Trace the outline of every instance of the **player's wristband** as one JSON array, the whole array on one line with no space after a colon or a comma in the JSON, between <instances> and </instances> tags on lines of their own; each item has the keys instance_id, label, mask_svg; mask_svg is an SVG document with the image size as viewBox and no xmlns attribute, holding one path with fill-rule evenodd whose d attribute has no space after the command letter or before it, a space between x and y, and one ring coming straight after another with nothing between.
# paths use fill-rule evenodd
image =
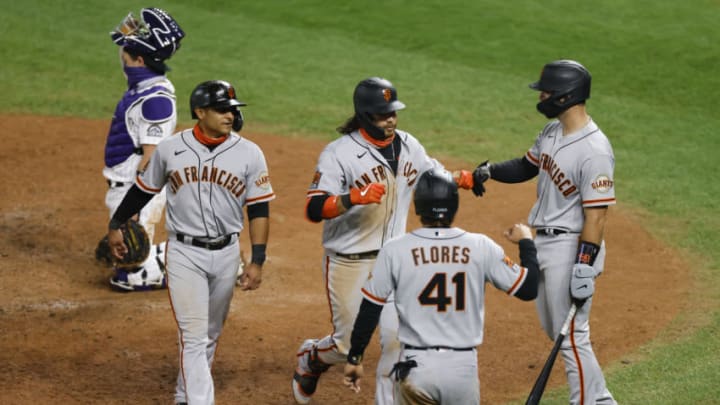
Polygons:
<instances>
[{"instance_id":1,"label":"player's wristband","mask_svg":"<svg viewBox=\"0 0 720 405\"><path fill-rule=\"evenodd\" d=\"M123 223L113 218L114 219L111 219L108 226L109 230L116 230L120 229Z\"/></svg>"},{"instance_id":2,"label":"player's wristband","mask_svg":"<svg viewBox=\"0 0 720 405\"><path fill-rule=\"evenodd\" d=\"M351 201L350 194L345 194L340 196L341 200L341 203L346 207L344 208L349 209L353 205Z\"/></svg>"},{"instance_id":3,"label":"player's wristband","mask_svg":"<svg viewBox=\"0 0 720 405\"><path fill-rule=\"evenodd\" d=\"M361 364L363 358L363 354L357 354L349 353L347 357L347 361L348 363L356 366Z\"/></svg>"},{"instance_id":4,"label":"player's wristband","mask_svg":"<svg viewBox=\"0 0 720 405\"><path fill-rule=\"evenodd\" d=\"M252 244L252 256L251 263L258 264L256 265L262 266L266 259L266 244Z\"/></svg>"},{"instance_id":5,"label":"player's wristband","mask_svg":"<svg viewBox=\"0 0 720 405\"><path fill-rule=\"evenodd\" d=\"M581 263L586 264L593 265L598 254L600 249L599 245L590 242L584 241L580 241L579 243L577 255L576 259L576 263Z\"/></svg>"}]
</instances>

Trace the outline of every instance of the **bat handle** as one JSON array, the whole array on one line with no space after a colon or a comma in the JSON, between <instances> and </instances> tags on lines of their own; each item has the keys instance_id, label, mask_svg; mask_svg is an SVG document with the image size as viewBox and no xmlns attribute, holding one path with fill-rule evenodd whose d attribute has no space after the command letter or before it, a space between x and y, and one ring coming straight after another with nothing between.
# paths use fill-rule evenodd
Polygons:
<instances>
[{"instance_id":1,"label":"bat handle","mask_svg":"<svg viewBox=\"0 0 720 405\"><path fill-rule=\"evenodd\" d=\"M574 302L571 306L567 316L564 322L560 331L560 335L563 336L567 336L568 331L571 323L576 313L577 309L578 309L577 306Z\"/></svg>"}]
</instances>

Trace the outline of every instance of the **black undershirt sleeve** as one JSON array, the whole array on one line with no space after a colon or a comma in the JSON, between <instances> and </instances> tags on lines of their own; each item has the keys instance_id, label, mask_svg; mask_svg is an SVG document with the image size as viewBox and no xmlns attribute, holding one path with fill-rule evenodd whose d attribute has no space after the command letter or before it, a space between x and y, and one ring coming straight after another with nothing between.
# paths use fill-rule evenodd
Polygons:
<instances>
[{"instance_id":1,"label":"black undershirt sleeve","mask_svg":"<svg viewBox=\"0 0 720 405\"><path fill-rule=\"evenodd\" d=\"M112 221L119 223L126 223L130 218L141 210L156 194L144 192L137 185L133 184L126 194L113 215Z\"/></svg>"},{"instance_id":2,"label":"black undershirt sleeve","mask_svg":"<svg viewBox=\"0 0 720 405\"><path fill-rule=\"evenodd\" d=\"M351 337L351 347L347 357L359 357L361 358L366 348L379 321L383 305L377 305L364 298L363 299L353 329Z\"/></svg>"},{"instance_id":3,"label":"black undershirt sleeve","mask_svg":"<svg viewBox=\"0 0 720 405\"><path fill-rule=\"evenodd\" d=\"M246 208L248 219L249 220L260 217L269 217L269 202L261 202L256 204L248 205Z\"/></svg>"},{"instance_id":4,"label":"black undershirt sleeve","mask_svg":"<svg viewBox=\"0 0 720 405\"><path fill-rule=\"evenodd\" d=\"M309 220L313 222L321 222L323 218L322 217L322 212L325 201L331 196L327 194L323 194L321 195L316 195L311 197L306 207L306 215Z\"/></svg>"},{"instance_id":5,"label":"black undershirt sleeve","mask_svg":"<svg viewBox=\"0 0 720 405\"><path fill-rule=\"evenodd\" d=\"M526 157L522 157L497 163L492 163L490 169L492 179L504 183L518 183L526 181L535 177L539 172L538 167L532 164Z\"/></svg>"},{"instance_id":6,"label":"black undershirt sleeve","mask_svg":"<svg viewBox=\"0 0 720 405\"><path fill-rule=\"evenodd\" d=\"M537 251L533 240L529 239L524 239L519 241L519 245L521 265L527 269L527 275L525 280L515 295L518 298L525 301L529 301L537 298L539 277L539 265L537 257Z\"/></svg>"}]
</instances>

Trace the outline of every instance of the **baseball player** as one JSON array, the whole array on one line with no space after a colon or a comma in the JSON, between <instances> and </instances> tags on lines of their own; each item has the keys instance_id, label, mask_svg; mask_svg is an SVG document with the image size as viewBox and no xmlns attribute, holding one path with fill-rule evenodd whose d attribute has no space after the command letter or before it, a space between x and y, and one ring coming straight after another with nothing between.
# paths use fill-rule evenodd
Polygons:
<instances>
[{"instance_id":1,"label":"baseball player","mask_svg":"<svg viewBox=\"0 0 720 405\"><path fill-rule=\"evenodd\" d=\"M397 111L405 108L405 104L398 100L396 88L387 79L372 77L358 83L353 93L354 115L336 130L344 135L327 145L320 155L312 182L307 194L306 216L312 222L324 222L322 241L324 248L322 267L331 313L333 332L324 338L304 340L297 353L297 366L291 383L296 403L307 404L316 389L320 375L332 365L344 363L350 346L350 332L362 298L360 289L369 275L381 246L390 239L406 232L407 215L415 184L420 174L441 164L428 156L424 148L414 136L397 128ZM397 317L393 307L383 313L380 332L381 357L377 370L376 404L392 404L392 382L388 376L392 366L399 357L399 344L397 340Z\"/></svg>"},{"instance_id":2,"label":"baseball player","mask_svg":"<svg viewBox=\"0 0 720 405\"><path fill-rule=\"evenodd\" d=\"M516 224L505 233L506 237L520 246L521 265L517 265L506 255L501 247L485 235L467 232L451 225L458 208L458 188L449 172L442 170L430 170L420 176L414 195L415 212L421 219L422 227L389 242L381 249L372 273L362 289L363 300L353 328L345 372L344 384L356 392L360 392L360 381L363 375L362 356L390 295L394 293L394 302L399 318L399 339L402 345L402 360L395 364L393 376L395 380L395 404L480 404L476 346L483 341L485 283L489 283L510 295L526 301L536 298L539 272L535 248L530 228L525 225Z\"/></svg>"},{"instance_id":3,"label":"baseball player","mask_svg":"<svg viewBox=\"0 0 720 405\"><path fill-rule=\"evenodd\" d=\"M102 172L109 186L105 199L111 218L123 197L133 184L136 173L146 165L157 144L175 131L177 118L174 86L165 75L169 68L165 63L178 49L185 34L176 21L166 12L158 8L143 8L138 20L130 12L111 34L111 38L120 48L120 59L129 86L117 105L112 119L105 146L105 167ZM165 287L164 256L161 247L154 245L148 258L141 267L131 271L117 269L109 281L112 288L121 291L142 291ZM155 224L160 221L165 203L165 193L163 189L149 202L139 214L139 222L147 231L150 241L154 240Z\"/></svg>"},{"instance_id":4,"label":"baseball player","mask_svg":"<svg viewBox=\"0 0 720 405\"><path fill-rule=\"evenodd\" d=\"M139 174L110 221L108 237L113 254L120 259L126 251L118 226L134 214L166 186L167 192L166 227L169 238L167 252L167 269L169 297L179 332L180 366L175 395L175 403L214 404L214 388L210 370L221 331L229 310L240 262L238 235L244 228L245 217L242 208L246 207L252 256L241 277L241 290L254 290L261 284L261 267L265 259L269 228L269 202L274 198L264 154L256 144L238 134L243 124L243 117L238 107L247 105L237 100L235 90L228 82L216 80L201 83L193 90L190 100L192 115L198 121L195 126L165 139L158 145L145 171Z\"/></svg>"},{"instance_id":5,"label":"baseball player","mask_svg":"<svg viewBox=\"0 0 720 405\"><path fill-rule=\"evenodd\" d=\"M603 237L608 207L616 203L613 176L615 159L609 140L587 113L585 104L590 95L591 75L580 63L570 60L557 60L544 65L539 81L531 84L531 88L540 92L537 110L550 119L524 157L493 164L486 162L478 166L472 176L473 192L480 197L485 191L483 183L490 178L507 184L526 181L537 176L537 200L528 216L528 222L536 231L536 242L541 272L537 309L541 325L552 340L557 336L573 302L579 307L567 336L561 348L570 390L570 404L615 404L614 400L606 385L602 372L591 347L589 325L589 317L595 280L603 271L605 259L605 246Z\"/></svg>"}]
</instances>

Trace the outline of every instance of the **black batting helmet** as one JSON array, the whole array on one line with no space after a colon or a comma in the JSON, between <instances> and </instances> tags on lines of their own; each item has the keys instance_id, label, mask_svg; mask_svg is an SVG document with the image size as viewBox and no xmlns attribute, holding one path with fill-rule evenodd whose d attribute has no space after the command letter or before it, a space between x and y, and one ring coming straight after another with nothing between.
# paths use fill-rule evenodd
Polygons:
<instances>
[{"instance_id":1,"label":"black batting helmet","mask_svg":"<svg viewBox=\"0 0 720 405\"><path fill-rule=\"evenodd\" d=\"M378 77L372 77L362 81L356 86L353 96L354 108L357 115L366 114L385 114L405 108L405 104L397 99L397 91L391 82L386 79Z\"/></svg>"},{"instance_id":2,"label":"black batting helmet","mask_svg":"<svg viewBox=\"0 0 720 405\"><path fill-rule=\"evenodd\" d=\"M591 76L587 69L578 62L571 60L559 60L548 63L544 66L539 81L530 84L529 87L535 90L551 93L551 97L537 104L537 109L549 118L554 118L564 111L573 106L581 103L590 98Z\"/></svg>"},{"instance_id":3,"label":"black batting helmet","mask_svg":"<svg viewBox=\"0 0 720 405\"><path fill-rule=\"evenodd\" d=\"M242 128L243 122L243 117L241 111L236 107L248 105L245 103L237 100L234 87L228 82L221 80L214 80L201 83L194 89L191 95L190 100L191 117L196 120L198 117L194 110L197 108L223 108L232 107L235 118L233 124L233 130L238 131Z\"/></svg>"},{"instance_id":4,"label":"black batting helmet","mask_svg":"<svg viewBox=\"0 0 720 405\"><path fill-rule=\"evenodd\" d=\"M441 220L448 223L452 221L457 211L459 203L458 187L450 173L447 170L435 168L424 172L418 179L414 195L415 212L422 218L437 220Z\"/></svg>"}]
</instances>

